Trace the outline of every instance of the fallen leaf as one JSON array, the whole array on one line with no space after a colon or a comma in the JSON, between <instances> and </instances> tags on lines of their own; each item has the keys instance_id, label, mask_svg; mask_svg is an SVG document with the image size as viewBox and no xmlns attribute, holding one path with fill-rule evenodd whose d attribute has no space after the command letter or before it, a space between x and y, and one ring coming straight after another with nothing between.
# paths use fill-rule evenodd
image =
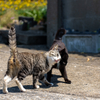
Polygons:
<instances>
[{"instance_id":1,"label":"fallen leaf","mask_svg":"<svg viewBox=\"0 0 100 100\"><path fill-rule=\"evenodd\" d=\"M3 47L1 46L0 46L1 49Z\"/></svg>"},{"instance_id":2,"label":"fallen leaf","mask_svg":"<svg viewBox=\"0 0 100 100\"><path fill-rule=\"evenodd\" d=\"M90 61L90 58L87 58L87 62Z\"/></svg>"}]
</instances>

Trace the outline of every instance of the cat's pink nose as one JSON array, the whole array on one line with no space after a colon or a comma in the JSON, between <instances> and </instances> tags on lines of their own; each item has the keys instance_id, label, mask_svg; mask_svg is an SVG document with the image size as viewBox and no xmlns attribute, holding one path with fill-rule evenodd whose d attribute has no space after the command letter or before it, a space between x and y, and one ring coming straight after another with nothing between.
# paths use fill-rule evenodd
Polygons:
<instances>
[{"instance_id":1,"label":"cat's pink nose","mask_svg":"<svg viewBox=\"0 0 100 100\"><path fill-rule=\"evenodd\" d=\"M54 61L57 63L58 61L59 63L59 59Z\"/></svg>"}]
</instances>

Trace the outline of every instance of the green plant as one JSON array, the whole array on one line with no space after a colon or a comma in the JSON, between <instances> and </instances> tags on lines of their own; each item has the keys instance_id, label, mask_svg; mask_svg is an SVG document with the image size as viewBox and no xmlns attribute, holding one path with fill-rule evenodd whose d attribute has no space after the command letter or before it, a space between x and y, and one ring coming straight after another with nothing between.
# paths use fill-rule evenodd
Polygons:
<instances>
[{"instance_id":1,"label":"green plant","mask_svg":"<svg viewBox=\"0 0 100 100\"><path fill-rule=\"evenodd\" d=\"M20 16L33 17L35 21L38 21L36 22L43 20L41 21L46 21L47 4L47 0L1 0L0 3L0 26L3 27L7 26L7 25L12 23L13 19L11 18L14 17L14 19L18 19L18 16Z\"/></svg>"},{"instance_id":2,"label":"green plant","mask_svg":"<svg viewBox=\"0 0 100 100\"><path fill-rule=\"evenodd\" d=\"M8 9L5 14L0 17L0 25L1 27L5 27L11 24L12 24L12 23L14 19L18 19L18 14L12 9Z\"/></svg>"},{"instance_id":3,"label":"green plant","mask_svg":"<svg viewBox=\"0 0 100 100\"><path fill-rule=\"evenodd\" d=\"M0 16L4 15L6 12L7 11L2 11L1 7L0 10Z\"/></svg>"},{"instance_id":4,"label":"green plant","mask_svg":"<svg viewBox=\"0 0 100 100\"><path fill-rule=\"evenodd\" d=\"M16 11L18 12L18 15L23 16L29 17L33 17L36 22L37 20L37 22L41 20L46 19L47 9L46 5L45 7L36 7L33 9L24 9Z\"/></svg>"},{"instance_id":5,"label":"green plant","mask_svg":"<svg viewBox=\"0 0 100 100\"><path fill-rule=\"evenodd\" d=\"M100 51L100 48L98 48L98 51Z\"/></svg>"}]
</instances>

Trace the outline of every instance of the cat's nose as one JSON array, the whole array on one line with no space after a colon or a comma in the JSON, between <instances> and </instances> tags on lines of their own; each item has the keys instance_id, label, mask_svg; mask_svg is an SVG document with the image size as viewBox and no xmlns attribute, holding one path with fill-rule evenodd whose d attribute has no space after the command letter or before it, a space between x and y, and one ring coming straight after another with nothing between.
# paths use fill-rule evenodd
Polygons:
<instances>
[{"instance_id":1,"label":"cat's nose","mask_svg":"<svg viewBox=\"0 0 100 100\"><path fill-rule=\"evenodd\" d=\"M56 62L56 63L60 61L60 59L54 61Z\"/></svg>"}]
</instances>

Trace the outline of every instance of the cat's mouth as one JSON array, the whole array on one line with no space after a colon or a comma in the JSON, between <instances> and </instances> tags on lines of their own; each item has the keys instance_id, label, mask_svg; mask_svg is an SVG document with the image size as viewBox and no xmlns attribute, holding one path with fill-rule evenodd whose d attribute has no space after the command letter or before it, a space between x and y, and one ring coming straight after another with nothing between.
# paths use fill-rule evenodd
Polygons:
<instances>
[{"instance_id":1,"label":"cat's mouth","mask_svg":"<svg viewBox=\"0 0 100 100\"><path fill-rule=\"evenodd\" d=\"M56 63L60 61L60 59L54 61L56 62Z\"/></svg>"}]
</instances>

